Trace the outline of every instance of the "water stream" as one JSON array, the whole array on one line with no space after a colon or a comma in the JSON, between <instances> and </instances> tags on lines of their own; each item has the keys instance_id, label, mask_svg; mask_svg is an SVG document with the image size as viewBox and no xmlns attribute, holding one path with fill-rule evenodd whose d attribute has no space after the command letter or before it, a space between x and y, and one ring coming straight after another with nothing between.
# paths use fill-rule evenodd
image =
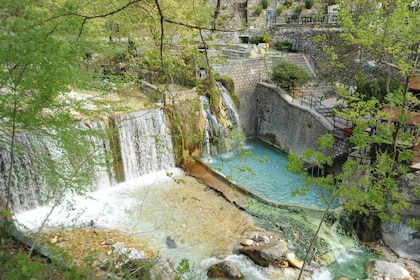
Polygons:
<instances>
[{"instance_id":1,"label":"water stream","mask_svg":"<svg viewBox=\"0 0 420 280\"><path fill-rule=\"evenodd\" d=\"M283 279L296 279L296 270L286 269L281 271L258 267L247 258L241 255L231 255L231 244L237 241L232 236L238 237L230 231L237 225L241 229L247 226L247 221L238 216L229 217L227 212L222 212L223 219L211 220L201 213L214 213L225 210L226 206L224 199L202 190L203 197L195 197L194 190L205 187L184 174L175 164L171 139L162 110L143 110L114 118L114 127L118 129L117 133L119 145L113 147L109 139L91 139L98 155L121 155L125 181L117 183L118 179L113 169L108 167L93 169L95 186L89 187L89 191L86 195L68 194L62 202L56 206L44 229L61 227L66 228L88 226L93 220L95 227L122 230L142 240L147 240L150 246L160 252L162 257L171 260L175 265L183 258L188 258L197 270L197 279L206 279L205 269L222 258L234 261L241 269L247 280ZM47 150L48 145L31 135L23 135L20 141L30 143L39 143L32 148L37 152L19 156L18 163L22 168L14 172L15 187L23 183L29 187L23 191L17 187L11 190L17 202L16 220L23 231L36 231L42 224L51 209L51 205L39 206L45 202L39 200L46 188L45 182L33 171L37 153ZM280 173L282 163L269 160L269 165L263 165L262 170L257 170L258 163L254 167L256 176L247 176L228 173L236 181L244 185L252 179L256 181L269 199L290 202L290 194L280 190L280 182L291 188L298 187L302 182L300 178L289 174ZM228 112L232 119L229 128L223 127L212 114L205 99L202 99L203 113L207 123L214 128L207 131L209 140L213 137L229 134L228 131L240 127L239 120L230 100L223 97ZM264 146L256 148L251 140L245 147L259 158L264 157L268 154L284 157L278 150L271 150ZM217 168L231 167L234 161L230 153L210 159ZM315 193L305 198L293 203L322 207ZM99 121L88 128L106 132L106 125ZM275 179L263 186L260 178L275 177L271 174L276 174ZM169 237L177 243L176 248L170 248L166 242ZM8 161L7 153L0 153L0 159L3 165ZM174 178L182 178L185 182L181 187ZM180 189L192 192L179 197ZM208 147L206 157L212 153ZM119 147L119 151L109 151ZM119 162L115 157L111 162ZM0 181L8 178L1 176Z\"/></svg>"}]
</instances>

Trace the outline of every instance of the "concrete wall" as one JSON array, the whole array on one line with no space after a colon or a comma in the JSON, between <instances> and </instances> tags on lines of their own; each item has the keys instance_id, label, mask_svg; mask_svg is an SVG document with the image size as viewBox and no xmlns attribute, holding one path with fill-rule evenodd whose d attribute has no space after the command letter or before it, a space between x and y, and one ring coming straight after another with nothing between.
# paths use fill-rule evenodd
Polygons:
<instances>
[{"instance_id":1,"label":"concrete wall","mask_svg":"<svg viewBox=\"0 0 420 280\"><path fill-rule=\"evenodd\" d=\"M331 132L333 128L322 116L305 106L301 105L300 101L296 100L280 89L273 85L261 83L255 88L256 98L257 135L263 137L287 153L293 153L300 155L309 148L317 147L316 141L320 136Z\"/></svg>"}]
</instances>

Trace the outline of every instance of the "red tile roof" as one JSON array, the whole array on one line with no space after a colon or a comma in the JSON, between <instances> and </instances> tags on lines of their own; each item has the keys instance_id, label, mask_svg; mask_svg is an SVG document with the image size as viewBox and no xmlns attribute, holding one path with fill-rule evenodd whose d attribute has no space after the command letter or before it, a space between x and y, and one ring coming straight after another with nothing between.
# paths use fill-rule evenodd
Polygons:
<instances>
[{"instance_id":1,"label":"red tile roof","mask_svg":"<svg viewBox=\"0 0 420 280\"><path fill-rule=\"evenodd\" d=\"M418 77L412 77L409 79L409 83L408 88L411 90L420 91L420 76Z\"/></svg>"},{"instance_id":2,"label":"red tile roof","mask_svg":"<svg viewBox=\"0 0 420 280\"><path fill-rule=\"evenodd\" d=\"M397 118L401 113L401 111L396 109L390 108L385 108L380 111L386 114L386 117L382 119L387 120L394 122L396 122ZM408 112L406 112L406 115L411 118L410 119L407 124L412 125L420 125L420 113Z\"/></svg>"}]
</instances>

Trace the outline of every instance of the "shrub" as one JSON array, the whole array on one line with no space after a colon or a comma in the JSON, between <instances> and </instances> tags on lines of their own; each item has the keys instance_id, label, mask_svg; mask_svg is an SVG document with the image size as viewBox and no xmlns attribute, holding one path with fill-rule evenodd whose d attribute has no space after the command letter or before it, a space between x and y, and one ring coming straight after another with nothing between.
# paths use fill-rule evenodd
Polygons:
<instances>
[{"instance_id":1,"label":"shrub","mask_svg":"<svg viewBox=\"0 0 420 280\"><path fill-rule=\"evenodd\" d=\"M304 6L302 5L299 6L298 5L295 11L296 11L296 14L302 14L300 13L304 10Z\"/></svg>"},{"instance_id":2,"label":"shrub","mask_svg":"<svg viewBox=\"0 0 420 280\"><path fill-rule=\"evenodd\" d=\"M306 9L310 9L312 8L314 4L314 0L305 0L305 5Z\"/></svg>"},{"instance_id":3,"label":"shrub","mask_svg":"<svg viewBox=\"0 0 420 280\"><path fill-rule=\"evenodd\" d=\"M292 51L292 44L291 42L283 41L279 41L275 43L275 47L277 50L284 51Z\"/></svg>"},{"instance_id":4,"label":"shrub","mask_svg":"<svg viewBox=\"0 0 420 280\"><path fill-rule=\"evenodd\" d=\"M292 6L293 0L285 0L284 5L288 8L290 8L291 4Z\"/></svg>"},{"instance_id":5,"label":"shrub","mask_svg":"<svg viewBox=\"0 0 420 280\"><path fill-rule=\"evenodd\" d=\"M264 43L264 39L263 36L256 36L254 37L250 37L249 39L249 43L254 44Z\"/></svg>"},{"instance_id":6,"label":"shrub","mask_svg":"<svg viewBox=\"0 0 420 280\"><path fill-rule=\"evenodd\" d=\"M263 9L267 9L268 5L268 0L262 0L261 3Z\"/></svg>"},{"instance_id":7,"label":"shrub","mask_svg":"<svg viewBox=\"0 0 420 280\"><path fill-rule=\"evenodd\" d=\"M258 6L255 8L255 12L256 16L259 16L262 12L263 8L262 10L262 6Z\"/></svg>"},{"instance_id":8,"label":"shrub","mask_svg":"<svg viewBox=\"0 0 420 280\"><path fill-rule=\"evenodd\" d=\"M306 71L302 68L290 62L286 61L282 61L277 65L273 69L271 78L274 83L278 86L286 89L290 89L304 84L309 81L309 76Z\"/></svg>"},{"instance_id":9,"label":"shrub","mask_svg":"<svg viewBox=\"0 0 420 280\"><path fill-rule=\"evenodd\" d=\"M276 12L278 16L282 14L281 13L286 9L286 6L279 6L276 10Z\"/></svg>"}]
</instances>

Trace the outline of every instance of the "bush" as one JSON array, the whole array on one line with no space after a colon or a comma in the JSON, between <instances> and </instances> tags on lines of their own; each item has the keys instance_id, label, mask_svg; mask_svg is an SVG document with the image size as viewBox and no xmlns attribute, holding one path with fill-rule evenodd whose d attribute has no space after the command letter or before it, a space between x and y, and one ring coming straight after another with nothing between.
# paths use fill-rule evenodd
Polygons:
<instances>
[{"instance_id":1,"label":"bush","mask_svg":"<svg viewBox=\"0 0 420 280\"><path fill-rule=\"evenodd\" d=\"M285 51L292 51L292 44L291 42L283 41L279 41L275 43L275 46L276 50Z\"/></svg>"},{"instance_id":2,"label":"bush","mask_svg":"<svg viewBox=\"0 0 420 280\"><path fill-rule=\"evenodd\" d=\"M297 7L295 11L296 11L296 14L302 14L300 13L304 10L304 6L302 5L301 5Z\"/></svg>"},{"instance_id":3,"label":"bush","mask_svg":"<svg viewBox=\"0 0 420 280\"><path fill-rule=\"evenodd\" d=\"M258 6L255 8L255 12L256 16L259 16L262 12L263 8L262 10L262 6Z\"/></svg>"},{"instance_id":4,"label":"bush","mask_svg":"<svg viewBox=\"0 0 420 280\"><path fill-rule=\"evenodd\" d=\"M261 3L263 9L267 9L268 5L268 0L262 0Z\"/></svg>"},{"instance_id":5,"label":"bush","mask_svg":"<svg viewBox=\"0 0 420 280\"><path fill-rule=\"evenodd\" d=\"M306 71L302 68L290 62L283 61L276 65L273 69L271 78L274 83L278 86L286 89L290 89L304 84L309 81L309 76Z\"/></svg>"},{"instance_id":6,"label":"bush","mask_svg":"<svg viewBox=\"0 0 420 280\"><path fill-rule=\"evenodd\" d=\"M279 6L276 10L276 12L278 16L282 14L281 13L287 8L284 6Z\"/></svg>"},{"instance_id":7,"label":"bush","mask_svg":"<svg viewBox=\"0 0 420 280\"><path fill-rule=\"evenodd\" d=\"M257 36L253 37L250 37L248 42L252 44L255 44L264 43L264 39L263 36Z\"/></svg>"},{"instance_id":8,"label":"bush","mask_svg":"<svg viewBox=\"0 0 420 280\"><path fill-rule=\"evenodd\" d=\"M290 8L291 4L292 6L293 0L285 0L284 5L288 8Z\"/></svg>"},{"instance_id":9,"label":"bush","mask_svg":"<svg viewBox=\"0 0 420 280\"><path fill-rule=\"evenodd\" d=\"M312 8L314 4L314 0L305 0L305 5L306 9L310 9Z\"/></svg>"}]
</instances>

